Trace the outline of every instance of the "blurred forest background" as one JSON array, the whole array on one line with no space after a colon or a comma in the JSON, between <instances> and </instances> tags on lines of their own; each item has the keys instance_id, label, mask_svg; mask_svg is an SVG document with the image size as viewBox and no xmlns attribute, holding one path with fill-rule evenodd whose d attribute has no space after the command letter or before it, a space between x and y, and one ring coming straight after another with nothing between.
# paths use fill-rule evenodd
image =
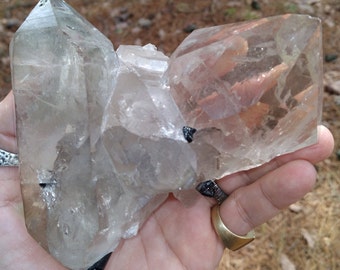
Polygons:
<instances>
[{"instance_id":1,"label":"blurred forest background","mask_svg":"<svg viewBox=\"0 0 340 270\"><path fill-rule=\"evenodd\" d=\"M256 228L257 238L253 243L237 252L226 251L218 269L280 269L284 270L305 269L340 269L340 107L340 0L262 0L257 1L199 0L182 1L176 0L71 0L67 1L101 31L112 40L116 48L121 44L142 44L153 43L161 50L169 55L188 34L195 29L204 27L248 20L269 16L288 13L301 13L320 17L323 22L324 56L324 101L323 124L330 128L334 135L336 143L333 155L325 161L317 165L319 175L315 190L268 223ZM10 64L8 45L14 33L38 1L34 0L0 0L0 100L11 89Z\"/></svg>"}]
</instances>

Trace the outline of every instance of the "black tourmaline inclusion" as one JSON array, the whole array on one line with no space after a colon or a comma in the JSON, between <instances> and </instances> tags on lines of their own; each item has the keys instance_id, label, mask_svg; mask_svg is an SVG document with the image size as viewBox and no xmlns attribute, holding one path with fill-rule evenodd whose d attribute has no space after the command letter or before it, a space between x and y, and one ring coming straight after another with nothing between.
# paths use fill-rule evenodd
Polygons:
<instances>
[{"instance_id":1,"label":"black tourmaline inclusion","mask_svg":"<svg viewBox=\"0 0 340 270\"><path fill-rule=\"evenodd\" d=\"M182 130L183 132L184 138L188 141L186 142L191 143L193 140L193 136L196 132L197 130L194 128L188 126L184 126Z\"/></svg>"}]
</instances>

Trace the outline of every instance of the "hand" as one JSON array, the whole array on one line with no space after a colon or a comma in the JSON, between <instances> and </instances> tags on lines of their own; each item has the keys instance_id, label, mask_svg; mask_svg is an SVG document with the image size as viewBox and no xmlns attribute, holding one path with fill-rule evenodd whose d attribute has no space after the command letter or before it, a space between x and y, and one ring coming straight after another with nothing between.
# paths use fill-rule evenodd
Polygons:
<instances>
[{"instance_id":1,"label":"hand","mask_svg":"<svg viewBox=\"0 0 340 270\"><path fill-rule=\"evenodd\" d=\"M223 251L222 243L212 227L210 209L214 203L202 196L193 206L186 208L177 200L173 196L169 196L168 200L160 207L154 213L146 222L136 237L124 241L112 255L105 269L136 269L136 265L141 269L215 269L221 258ZM333 137L327 129L321 126L319 130L319 140L317 144L290 154L279 157L261 167L231 175L218 181L219 186L227 193L232 195L221 205L221 217L228 228L236 234L244 234L273 217L280 211L301 198L312 189L316 178L316 172L313 165L329 156L333 148ZM17 168L2 168L0 170L0 268L9 270L16 269L28 270L65 269L37 244L29 235L26 230L21 206L22 202L18 172ZM13 96L11 92L0 105L0 148L11 151L16 153L15 122Z\"/></svg>"}]
</instances>

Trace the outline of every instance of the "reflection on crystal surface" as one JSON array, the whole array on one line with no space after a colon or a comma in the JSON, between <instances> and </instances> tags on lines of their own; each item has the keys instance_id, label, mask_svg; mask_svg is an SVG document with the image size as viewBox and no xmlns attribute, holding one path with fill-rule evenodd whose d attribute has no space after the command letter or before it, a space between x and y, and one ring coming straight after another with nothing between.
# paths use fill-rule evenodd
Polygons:
<instances>
[{"instance_id":1,"label":"reflection on crystal surface","mask_svg":"<svg viewBox=\"0 0 340 270\"><path fill-rule=\"evenodd\" d=\"M197 130L192 147L198 155L198 175L203 175L207 178L218 178L241 169L246 169L265 162L278 155L295 150L315 142L315 126L320 116L322 87L321 32L319 20L308 16L294 15L284 15L255 21L196 30L179 46L170 59L169 73L170 90L187 124Z\"/></svg>"},{"instance_id":2,"label":"reflection on crystal surface","mask_svg":"<svg viewBox=\"0 0 340 270\"><path fill-rule=\"evenodd\" d=\"M16 106L21 177L27 228L34 238L64 265L72 269L84 269L115 248L121 239L134 236L147 217L167 198L169 192L175 192L179 198L185 198L179 191L191 190L197 182L210 178L218 178L233 172L257 166L276 156L310 145L316 141L316 125L321 114L322 72L320 23L318 19L299 15L287 15L238 24L219 26L195 31L179 46L170 59L150 44L145 46L121 46L116 53L109 41L62 0L44 0L39 3L16 33L11 45L12 72Z\"/></svg>"}]
</instances>

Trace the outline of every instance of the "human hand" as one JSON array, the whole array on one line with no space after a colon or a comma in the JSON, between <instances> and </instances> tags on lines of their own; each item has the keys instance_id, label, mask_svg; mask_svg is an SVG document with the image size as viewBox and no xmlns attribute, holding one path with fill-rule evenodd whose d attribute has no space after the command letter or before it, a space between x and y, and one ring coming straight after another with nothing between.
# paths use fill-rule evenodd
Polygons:
<instances>
[{"instance_id":1,"label":"human hand","mask_svg":"<svg viewBox=\"0 0 340 270\"><path fill-rule=\"evenodd\" d=\"M223 252L223 245L213 228L211 222L211 207L216 203L202 196L190 207L183 206L180 201L171 196L155 211L145 223L136 237L124 241L111 256L105 269L161 269L215 269L218 264ZM280 210L297 201L313 188L316 177L316 172L313 165L329 156L333 148L333 137L325 127L319 127L319 140L317 144L284 156L279 157L260 167L247 171L234 174L219 180L218 184L229 196L227 200L223 202L220 209L222 220L230 230L237 234L242 235L276 215ZM44 269L65 269L46 252L39 245L27 232L21 210L22 200L21 196L18 169L1 167L0 172L0 268L9 270ZM16 153L14 101L11 92L0 105L0 148Z\"/></svg>"}]
</instances>

